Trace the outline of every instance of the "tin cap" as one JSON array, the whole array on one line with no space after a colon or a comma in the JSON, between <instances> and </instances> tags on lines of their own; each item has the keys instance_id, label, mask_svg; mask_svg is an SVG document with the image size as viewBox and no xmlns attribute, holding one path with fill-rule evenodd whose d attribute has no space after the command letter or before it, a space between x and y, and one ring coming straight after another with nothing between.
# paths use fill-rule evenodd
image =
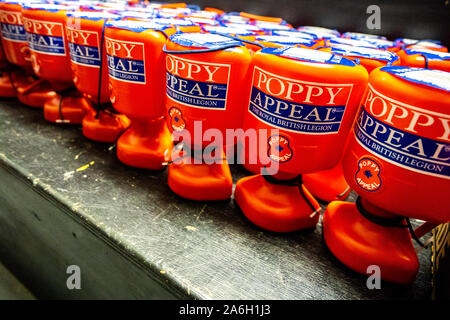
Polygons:
<instances>
[{"instance_id":1,"label":"tin cap","mask_svg":"<svg viewBox=\"0 0 450 320\"><path fill-rule=\"evenodd\" d=\"M435 88L449 92L450 92L450 73L438 70L418 68L414 68L399 66L390 66L388 67L382 67L380 70L391 74L407 81L428 86L429 87Z\"/></svg>"}]
</instances>

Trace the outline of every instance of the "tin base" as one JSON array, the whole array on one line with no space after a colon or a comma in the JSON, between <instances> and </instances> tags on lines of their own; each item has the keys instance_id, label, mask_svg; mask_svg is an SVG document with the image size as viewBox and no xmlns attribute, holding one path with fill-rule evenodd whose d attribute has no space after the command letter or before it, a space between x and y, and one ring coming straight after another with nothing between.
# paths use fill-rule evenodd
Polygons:
<instances>
[{"instance_id":1,"label":"tin base","mask_svg":"<svg viewBox=\"0 0 450 320\"><path fill-rule=\"evenodd\" d=\"M247 218L256 225L267 230L277 232L290 232L313 227L317 224L320 214L320 207L318 203L305 187L301 185L292 186L270 183L261 175L255 175L240 179L237 183L234 196L239 206Z\"/></svg>"},{"instance_id":2,"label":"tin base","mask_svg":"<svg viewBox=\"0 0 450 320\"><path fill-rule=\"evenodd\" d=\"M92 108L89 108L84 117L82 123L82 127L83 135L89 139L95 141L108 143L112 143L116 142L119 137L130 125L130 120L124 115L116 114L111 112L107 110L101 110L98 112Z\"/></svg>"},{"instance_id":3,"label":"tin base","mask_svg":"<svg viewBox=\"0 0 450 320\"><path fill-rule=\"evenodd\" d=\"M351 190L344 177L343 170L340 162L337 166L331 169L303 175L303 181L306 188L317 198L324 201L329 202L338 200L342 200L346 199L349 194Z\"/></svg>"},{"instance_id":4,"label":"tin base","mask_svg":"<svg viewBox=\"0 0 450 320\"><path fill-rule=\"evenodd\" d=\"M369 266L379 267L381 279L391 282L402 284L409 284L413 282L419 269L419 264L416 252L413 246L408 228L396 226L383 226L368 219L362 215L354 203L336 201L329 204L324 214L323 221L323 231L325 242L333 254L343 263L355 271L365 275L371 274Z\"/></svg>"},{"instance_id":5,"label":"tin base","mask_svg":"<svg viewBox=\"0 0 450 320\"><path fill-rule=\"evenodd\" d=\"M11 76L10 71L0 71L0 97L8 98L17 96L17 92L13 86L11 82Z\"/></svg>"},{"instance_id":6,"label":"tin base","mask_svg":"<svg viewBox=\"0 0 450 320\"><path fill-rule=\"evenodd\" d=\"M248 161L245 161L242 165L246 170L254 174L259 174L261 173L261 169L265 166L263 166L259 164L249 164Z\"/></svg>"},{"instance_id":7,"label":"tin base","mask_svg":"<svg viewBox=\"0 0 450 320\"><path fill-rule=\"evenodd\" d=\"M198 164L193 163L194 159L190 158L185 158L178 162L178 161L169 165L168 174L168 184L172 191L184 198L192 200L203 201L225 200L231 197L233 184L231 174L227 160L222 160L222 163L216 163L208 164L204 163Z\"/></svg>"},{"instance_id":8,"label":"tin base","mask_svg":"<svg viewBox=\"0 0 450 320\"><path fill-rule=\"evenodd\" d=\"M87 107L88 102L79 92L75 91L67 95L56 94L53 98L47 99L44 105L44 116L47 121L55 123L68 124L81 124Z\"/></svg>"},{"instance_id":9,"label":"tin base","mask_svg":"<svg viewBox=\"0 0 450 320\"><path fill-rule=\"evenodd\" d=\"M7 81L11 87L14 91L19 101L26 105L30 107L37 108L42 108L47 100L56 96L56 94L51 86L49 82L41 79L37 79L24 71L19 69L14 69L16 70L9 71L8 80L10 81Z\"/></svg>"},{"instance_id":10,"label":"tin base","mask_svg":"<svg viewBox=\"0 0 450 320\"><path fill-rule=\"evenodd\" d=\"M131 125L120 137L117 142L117 156L120 161L129 166L139 168L154 170L161 170L165 168L165 154L172 149L172 142L171 135L166 125L164 118L153 120L131 119Z\"/></svg>"}]
</instances>

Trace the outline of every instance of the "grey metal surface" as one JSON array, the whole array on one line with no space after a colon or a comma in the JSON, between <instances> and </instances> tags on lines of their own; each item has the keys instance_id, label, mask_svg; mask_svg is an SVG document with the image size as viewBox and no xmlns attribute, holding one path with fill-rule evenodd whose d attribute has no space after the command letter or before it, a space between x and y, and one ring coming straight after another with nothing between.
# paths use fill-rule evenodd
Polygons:
<instances>
[{"instance_id":1,"label":"grey metal surface","mask_svg":"<svg viewBox=\"0 0 450 320\"><path fill-rule=\"evenodd\" d=\"M0 102L0 177L9 175L6 185L0 179L0 242L8 229L8 236L22 241L37 242L36 248L47 254L53 250L59 253L48 262L61 266L68 263L87 267L90 281L96 281L100 285L88 284L83 297L92 294L100 298L103 289L108 297L142 298L150 291L148 298L159 297L158 290L138 290L144 287L160 286L162 297L210 299L415 299L431 297L430 250L420 251L421 270L414 284L406 287L383 283L381 290L367 290L366 278L351 271L334 258L324 244L320 223L315 229L285 234L270 233L253 226L243 215L233 200L212 203L187 201L172 193L166 184L167 172L152 172L130 168L120 163L110 145L95 143L83 138L80 127L64 127L45 122L41 110L32 110L12 100ZM25 270L24 264L38 257L25 243L17 243L10 239L0 251L0 259L5 255L13 265ZM49 225L37 232L30 230L28 237L19 236L3 225L18 216L15 227L24 225L21 221L27 220L27 228L39 227L42 223L33 215L44 216ZM63 241L68 247L53 245L51 239L39 244L39 238L50 225L55 226L53 243ZM26 198L3 195L11 189L22 190L12 182L21 179L21 185L27 185ZM80 245L71 233L72 223L90 240ZM231 166L235 181L247 173L239 166ZM49 276L44 265L37 268L33 278ZM135 275L126 278L126 261L133 266ZM48 296L56 296L61 288L53 287ZM25 203L27 198L40 203L34 212L34 203ZM102 274L98 266L103 266L109 271ZM77 293L66 293L65 297L77 297ZM120 294L114 295L114 287L121 288ZM127 286L119 287L123 281L132 282ZM118 280L109 284L109 276ZM1 201L9 203L9 207L4 208ZM88 164L92 164L83 170L76 170ZM50 212L52 206L60 209ZM50 269L62 273L66 270ZM102 257L96 260L100 250ZM11 253L18 248L17 254ZM120 260L121 264L114 266Z\"/></svg>"},{"instance_id":2,"label":"grey metal surface","mask_svg":"<svg viewBox=\"0 0 450 320\"><path fill-rule=\"evenodd\" d=\"M0 261L0 300L35 300L35 298L31 292L3 265Z\"/></svg>"}]
</instances>

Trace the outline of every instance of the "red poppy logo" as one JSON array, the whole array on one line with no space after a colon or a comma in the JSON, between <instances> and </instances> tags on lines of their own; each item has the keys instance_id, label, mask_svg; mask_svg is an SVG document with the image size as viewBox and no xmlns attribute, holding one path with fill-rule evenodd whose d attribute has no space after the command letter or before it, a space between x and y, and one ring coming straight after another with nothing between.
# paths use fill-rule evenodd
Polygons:
<instances>
[{"instance_id":1,"label":"red poppy logo","mask_svg":"<svg viewBox=\"0 0 450 320\"><path fill-rule=\"evenodd\" d=\"M274 135L268 138L268 155L271 160L282 163L290 160L293 156L293 152L289 145L289 141L287 137L280 135Z\"/></svg>"},{"instance_id":2,"label":"red poppy logo","mask_svg":"<svg viewBox=\"0 0 450 320\"><path fill-rule=\"evenodd\" d=\"M183 118L181 110L175 107L171 107L173 108L170 108L168 114L169 112L171 127L174 129L172 130L179 131L184 130L186 126L185 120Z\"/></svg>"},{"instance_id":3,"label":"red poppy logo","mask_svg":"<svg viewBox=\"0 0 450 320\"><path fill-rule=\"evenodd\" d=\"M381 187L382 183L380 175L381 171L380 165L374 160L370 158L366 157L362 157L358 162L358 170L355 175L355 179L358 185L365 190L371 192L378 190Z\"/></svg>"}]
</instances>

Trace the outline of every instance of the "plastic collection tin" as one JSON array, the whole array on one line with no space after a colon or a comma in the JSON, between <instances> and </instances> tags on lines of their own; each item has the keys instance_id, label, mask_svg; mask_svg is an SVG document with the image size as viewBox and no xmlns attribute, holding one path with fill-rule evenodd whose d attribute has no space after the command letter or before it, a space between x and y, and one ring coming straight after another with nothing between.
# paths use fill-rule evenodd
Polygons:
<instances>
[{"instance_id":1,"label":"plastic collection tin","mask_svg":"<svg viewBox=\"0 0 450 320\"><path fill-rule=\"evenodd\" d=\"M21 2L17 1L10 1L6 2L0 2L0 19L2 27L2 44L5 55L8 61L18 66L31 71L31 61L29 48L23 23Z\"/></svg>"},{"instance_id":2,"label":"plastic collection tin","mask_svg":"<svg viewBox=\"0 0 450 320\"><path fill-rule=\"evenodd\" d=\"M216 34L198 33L189 34L176 34L170 37L166 47L166 89L167 95L166 106L169 129L176 132L189 132L194 133L197 129L204 132L210 129L216 130L225 137L227 129L240 129L247 93L245 88L248 81L248 68L251 58L250 52L240 41L224 36ZM218 163L208 164L202 161L193 164L184 162L180 163L173 163L169 166L168 179L169 185L174 192L186 198L196 200L220 200L230 198L232 191L232 180L228 165L225 160ZM203 148L211 145L211 141L199 141L194 138L189 142L183 139L188 149L202 153ZM224 143L217 142L214 146L218 157L223 154Z\"/></svg>"},{"instance_id":3,"label":"plastic collection tin","mask_svg":"<svg viewBox=\"0 0 450 320\"><path fill-rule=\"evenodd\" d=\"M315 197L328 202L345 199L349 194L351 190L344 177L341 162L337 166L331 169L303 175L303 182L306 187ZM319 50L330 52L352 60L366 68L369 73L376 68L388 65L396 65L400 63L400 58L394 53L386 50L337 44L332 47L322 48Z\"/></svg>"},{"instance_id":4,"label":"plastic collection tin","mask_svg":"<svg viewBox=\"0 0 450 320\"><path fill-rule=\"evenodd\" d=\"M274 180L266 181L267 176L259 175L243 178L236 185L235 198L244 213L252 222L265 229L280 232L286 232L311 227L317 223L320 206L302 184L300 175L333 168L338 163L357 108L367 84L367 70L348 59L325 52L293 47L281 48L266 48L254 54L252 61L251 94L244 120L243 129L253 128L258 131L275 129L279 132L267 134L266 151L258 151L259 161L253 165L248 164L248 158L245 166L257 170L264 164L275 163L278 167ZM284 181L298 179L286 185ZM262 142L257 142L260 150Z\"/></svg>"},{"instance_id":5,"label":"plastic collection tin","mask_svg":"<svg viewBox=\"0 0 450 320\"><path fill-rule=\"evenodd\" d=\"M115 142L120 134L130 125L130 121L123 115L117 114L112 108L109 97L109 79L104 37L105 23L110 20L118 20L121 16L105 12L85 12L80 11L67 13L67 19L65 23L65 30L70 54L72 75L73 81L76 87L91 103L94 108L88 108L82 122L83 132L84 136L92 140L103 142Z\"/></svg>"},{"instance_id":6,"label":"plastic collection tin","mask_svg":"<svg viewBox=\"0 0 450 320\"><path fill-rule=\"evenodd\" d=\"M117 142L117 155L120 161L130 166L155 170L163 169L165 160L164 153L171 149L172 143L170 134L166 126L164 117L165 111L165 70L164 55L162 50L168 36L176 31L173 27L163 26L152 22L124 20L120 21L107 21L105 32L105 47L107 58L110 88L110 99L115 109L128 117L131 121L131 125L120 137Z\"/></svg>"},{"instance_id":7,"label":"plastic collection tin","mask_svg":"<svg viewBox=\"0 0 450 320\"><path fill-rule=\"evenodd\" d=\"M15 1L9 0L0 2L0 12L2 52L5 58L11 65L16 67L4 73L2 80L2 96L16 96L23 103L31 107L42 107L47 99L55 96L55 92L52 89L49 83L44 80L35 78L32 71L30 53L23 24L22 9L22 5L23 1Z\"/></svg>"},{"instance_id":8,"label":"plastic collection tin","mask_svg":"<svg viewBox=\"0 0 450 320\"><path fill-rule=\"evenodd\" d=\"M343 159L344 174L351 188L357 192L361 199L358 205L341 202L332 202L325 212L323 224L325 240L330 249L340 260L353 269L361 273L365 273L368 265L377 264L383 271L381 275L382 279L400 283L409 283L413 281L418 271L418 261L407 226L406 217L420 219L433 224L438 224L450 221L450 212L447 207L442 205L448 197L450 186L450 145L449 130L450 116L448 112L450 105L450 74L442 71L396 66L388 66L374 70L370 75L368 91L362 101Z\"/></svg>"},{"instance_id":9,"label":"plastic collection tin","mask_svg":"<svg viewBox=\"0 0 450 320\"><path fill-rule=\"evenodd\" d=\"M44 118L50 122L61 123L80 124L84 116L84 111L87 106L87 101L73 87L68 43L65 38L64 25L66 17L66 12L79 9L75 6L70 6L47 4L28 4L23 6L22 11L24 26L26 37L31 54L31 60L34 73L42 79L48 80L54 89L59 94L47 100L44 104Z\"/></svg>"}]
</instances>

